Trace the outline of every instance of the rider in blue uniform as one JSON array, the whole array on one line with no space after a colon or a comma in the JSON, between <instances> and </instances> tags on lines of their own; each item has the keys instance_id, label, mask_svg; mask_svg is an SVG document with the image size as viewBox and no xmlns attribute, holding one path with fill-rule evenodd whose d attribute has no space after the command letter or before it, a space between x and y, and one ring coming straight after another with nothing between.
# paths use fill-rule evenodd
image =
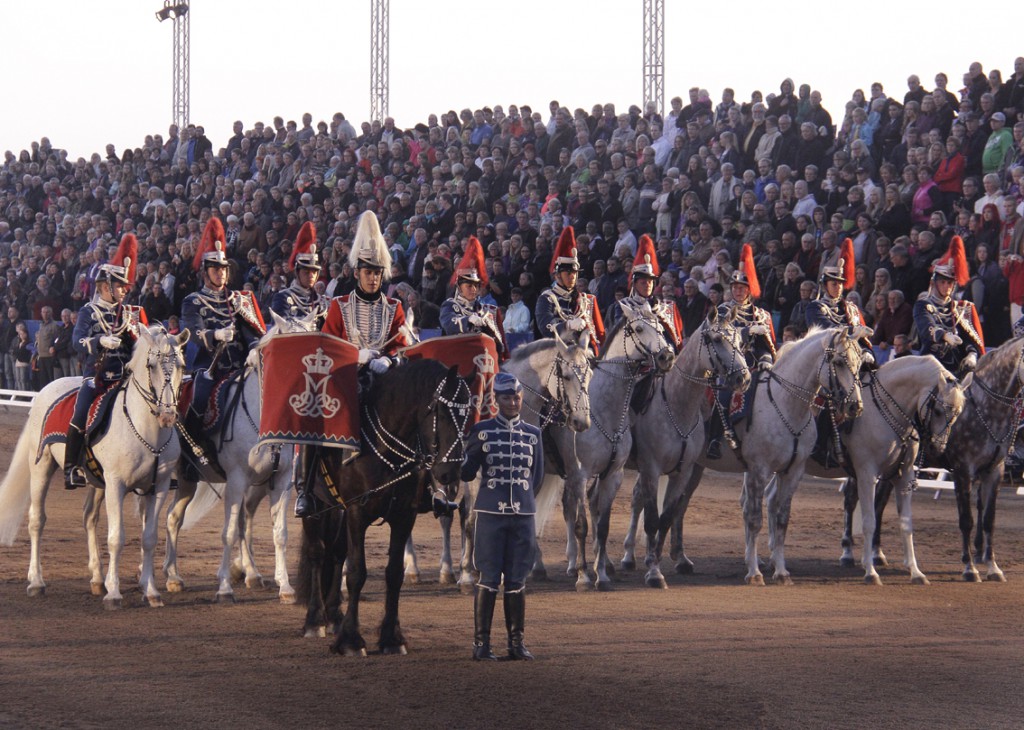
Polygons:
<instances>
[{"instance_id":1,"label":"rider in blue uniform","mask_svg":"<svg viewBox=\"0 0 1024 730\"><path fill-rule=\"evenodd\" d=\"M540 294L535 305L535 316L537 327L542 337L554 337L555 327L563 321L573 334L580 337L586 332L595 355L599 355L605 336L604 325L595 295L579 292L576 285L580 268L573 229L567 226L562 232L552 257L551 270L554 280L551 286Z\"/></svg>"},{"instance_id":2,"label":"rider in blue uniform","mask_svg":"<svg viewBox=\"0 0 1024 730\"><path fill-rule=\"evenodd\" d=\"M96 292L93 300L80 309L72 337L72 344L76 352L85 357L84 378L79 390L65 445L64 472L66 490L87 486L86 474L79 464L85 444L85 429L89 409L98 394L116 386L124 376L125 367L131 359L134 344L139 335L139 327L149 324L141 307L122 304L127 291L135 277L138 244L134 235L128 234L123 237L116 252L109 262L101 265L95 282Z\"/></svg>"},{"instance_id":3,"label":"rider in blue uniform","mask_svg":"<svg viewBox=\"0 0 1024 730\"><path fill-rule=\"evenodd\" d=\"M540 429L519 419L522 402L522 386L512 374L499 372L494 381L494 391L499 411L497 417L477 423L469 433L461 479L470 482L482 470L478 496L475 503L476 521L474 563L480 574L474 601L474 660L497 660L490 646L491 624L498 590L504 577L504 607L508 640L508 658L526 660L534 658L524 645L525 597L525 582L536 552L535 521L535 494L544 477L544 463Z\"/></svg>"},{"instance_id":4,"label":"rider in blue uniform","mask_svg":"<svg viewBox=\"0 0 1024 730\"><path fill-rule=\"evenodd\" d=\"M203 437L203 418L215 384L243 368L250 348L267 332L258 305L251 292L228 290L229 263L224 251L224 229L218 218L214 217L207 224L193 262L194 271L202 268L203 284L200 290L189 294L182 303L181 326L191 331L200 348L193 364L194 387L192 401L185 420L185 427L191 437L199 442L205 453L210 447ZM186 456L187 476L199 478L193 459ZM206 457L195 454L201 460Z\"/></svg>"},{"instance_id":5,"label":"rider in blue uniform","mask_svg":"<svg viewBox=\"0 0 1024 730\"><path fill-rule=\"evenodd\" d=\"M819 277L819 290L817 298L811 302L807 310L806 321L808 327L817 326L823 329L862 327L866 326L857 306L845 299L844 292L853 288L855 284L855 268L853 246L851 239L845 239L837 266L822 266ZM862 368L873 369L876 363L870 340L863 336L859 341L862 353Z\"/></svg>"},{"instance_id":6,"label":"rider in blue uniform","mask_svg":"<svg viewBox=\"0 0 1024 730\"><path fill-rule=\"evenodd\" d=\"M326 297L321 297L315 289L321 270L318 260L316 241L316 231L312 222L307 221L300 230L295 242L289 264L295 273L295 278L291 286L277 292L272 299L270 309L285 318L299 319L314 315L317 329L322 327L329 301Z\"/></svg>"},{"instance_id":7,"label":"rider in blue uniform","mask_svg":"<svg viewBox=\"0 0 1024 730\"><path fill-rule=\"evenodd\" d=\"M934 355L951 373L963 375L974 370L979 356L984 354L984 341L976 310L970 301L959 301L953 298L957 284L964 285L969 281L970 276L962 240L957 236L952 239L948 253L934 264L931 281L927 295L916 302L913 309L914 320L921 344L921 353Z\"/></svg>"},{"instance_id":8,"label":"rider in blue uniform","mask_svg":"<svg viewBox=\"0 0 1024 730\"><path fill-rule=\"evenodd\" d=\"M453 276L456 287L455 295L444 302L440 311L440 324L445 335L455 335L478 332L494 338L500 361L508 359L508 350L501 311L497 306L481 302L479 295L481 290L486 289L488 278L486 273L482 246L476 236L470 236L464 253Z\"/></svg>"}]
</instances>

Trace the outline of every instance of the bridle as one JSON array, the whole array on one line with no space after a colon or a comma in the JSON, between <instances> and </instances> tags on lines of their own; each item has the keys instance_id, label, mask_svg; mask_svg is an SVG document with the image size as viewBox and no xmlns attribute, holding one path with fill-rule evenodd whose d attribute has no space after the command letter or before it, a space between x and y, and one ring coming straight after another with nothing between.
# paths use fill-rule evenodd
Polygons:
<instances>
[{"instance_id":1,"label":"bridle","mask_svg":"<svg viewBox=\"0 0 1024 730\"><path fill-rule=\"evenodd\" d=\"M535 408L524 401L524 406L539 416L540 421L538 425L542 430L550 425L565 425L571 413L585 413L589 414L590 410L587 380L592 371L589 358L583 366L567 360L559 349L540 390L523 383L523 388L539 398L541 402L540 410ZM565 383L571 376L579 386L575 401L571 399ZM551 387L552 377L555 381L553 395ZM581 347L576 344L569 347Z\"/></svg>"},{"instance_id":2,"label":"bridle","mask_svg":"<svg viewBox=\"0 0 1024 730\"><path fill-rule=\"evenodd\" d=\"M135 372L129 370L129 384L138 394L146 404L151 416L157 418L168 413L176 414L182 382L184 359L179 348L170 345L167 351L160 351L155 347L150 347L147 358L148 387L142 385ZM174 427L170 428L164 443L158 447L151 444L140 434L133 421L128 408L127 397L122 400L122 408L128 424L137 440L145 446L153 454L158 456L166 449L174 435ZM154 380L154 370L160 372L159 385ZM174 383L176 374L178 382Z\"/></svg>"}]
</instances>

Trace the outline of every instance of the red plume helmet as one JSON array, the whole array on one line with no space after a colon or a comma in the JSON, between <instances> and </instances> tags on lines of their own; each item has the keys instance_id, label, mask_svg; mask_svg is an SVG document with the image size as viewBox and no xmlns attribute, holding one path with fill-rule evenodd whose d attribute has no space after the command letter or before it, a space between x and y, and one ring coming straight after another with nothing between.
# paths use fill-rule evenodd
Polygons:
<instances>
[{"instance_id":1,"label":"red plume helmet","mask_svg":"<svg viewBox=\"0 0 1024 730\"><path fill-rule=\"evenodd\" d=\"M579 263L577 255L577 246L572 226L566 226L562 231L554 252L552 258L550 267L550 271L553 275L558 269L565 267L575 271L579 271Z\"/></svg>"},{"instance_id":2,"label":"red plume helmet","mask_svg":"<svg viewBox=\"0 0 1024 730\"><path fill-rule=\"evenodd\" d=\"M655 246L653 241L648 235L643 234L638 243L637 253L633 262L632 273L634 277L638 275L648 276L652 278L658 278L661 272L657 259Z\"/></svg>"},{"instance_id":3,"label":"red plume helmet","mask_svg":"<svg viewBox=\"0 0 1024 730\"><path fill-rule=\"evenodd\" d=\"M739 265L732 275L731 283L738 283L747 285L750 290L751 299L758 299L761 295L761 290L754 262L752 246L749 244L744 244L741 250Z\"/></svg>"},{"instance_id":4,"label":"red plume helmet","mask_svg":"<svg viewBox=\"0 0 1024 730\"><path fill-rule=\"evenodd\" d=\"M850 291L855 287L856 283L855 257L852 239L846 238L843 243L841 248L840 257L842 264L842 273L844 278L843 287L845 291Z\"/></svg>"},{"instance_id":5,"label":"red plume helmet","mask_svg":"<svg viewBox=\"0 0 1024 730\"><path fill-rule=\"evenodd\" d=\"M203 232L200 243L193 260L193 269L198 272L206 261L223 266L228 265L224 249L226 237L223 225L217 216L213 216L209 220Z\"/></svg>"},{"instance_id":6,"label":"red plume helmet","mask_svg":"<svg viewBox=\"0 0 1024 730\"><path fill-rule=\"evenodd\" d=\"M124 274L126 282L129 288L134 285L136 278L138 255L138 241L134 234L128 233L123 236L115 253L109 263L116 267L121 267L125 270Z\"/></svg>"},{"instance_id":7,"label":"red plume helmet","mask_svg":"<svg viewBox=\"0 0 1024 730\"><path fill-rule=\"evenodd\" d=\"M312 222L307 221L302 226L296 238L288 264L289 269L294 271L297 266L310 269L321 270L317 260L316 229Z\"/></svg>"},{"instance_id":8,"label":"red plume helmet","mask_svg":"<svg viewBox=\"0 0 1024 730\"><path fill-rule=\"evenodd\" d=\"M970 273L966 257L964 244L960 236L954 236L951 241L947 253L937 260L933 268L933 276L936 275L955 280L960 287L964 286L970 281Z\"/></svg>"},{"instance_id":9,"label":"red plume helmet","mask_svg":"<svg viewBox=\"0 0 1024 730\"><path fill-rule=\"evenodd\" d=\"M458 268L452 273L451 284L456 285L459 280L465 280L479 282L482 289L486 288L489 281L486 271L484 254L481 242L474 236L470 236L466 245L464 253L458 264Z\"/></svg>"}]
</instances>

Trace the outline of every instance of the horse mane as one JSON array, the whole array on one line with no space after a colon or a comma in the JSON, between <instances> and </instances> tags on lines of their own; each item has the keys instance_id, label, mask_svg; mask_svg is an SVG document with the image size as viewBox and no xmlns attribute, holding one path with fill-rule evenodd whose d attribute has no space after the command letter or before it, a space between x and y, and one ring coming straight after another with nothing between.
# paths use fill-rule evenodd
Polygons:
<instances>
[{"instance_id":1,"label":"horse mane","mask_svg":"<svg viewBox=\"0 0 1024 730\"><path fill-rule=\"evenodd\" d=\"M817 325L812 325L803 337L795 341L783 343L776 351L776 359L778 359L796 345L806 340L824 333L832 332L832 330L823 328Z\"/></svg>"},{"instance_id":2,"label":"horse mane","mask_svg":"<svg viewBox=\"0 0 1024 730\"><path fill-rule=\"evenodd\" d=\"M626 321L625 317L619 317L611 329L607 331L604 342L600 349L600 357L604 358L609 350L610 345L626 325Z\"/></svg>"},{"instance_id":3,"label":"horse mane","mask_svg":"<svg viewBox=\"0 0 1024 730\"><path fill-rule=\"evenodd\" d=\"M1005 360L1009 358L1008 353L1012 351L1014 360L1020 356L1019 348L1024 344L1024 337L1016 337L1004 343L1000 346L989 349L979 358L975 371L979 375L985 374L989 370L999 366L1003 364Z\"/></svg>"},{"instance_id":4,"label":"horse mane","mask_svg":"<svg viewBox=\"0 0 1024 730\"><path fill-rule=\"evenodd\" d=\"M510 360L516 362L524 361L539 351L553 347L557 344L553 338L548 337L544 337L519 346L511 353Z\"/></svg>"},{"instance_id":5,"label":"horse mane","mask_svg":"<svg viewBox=\"0 0 1024 730\"><path fill-rule=\"evenodd\" d=\"M447 375L448 369L440 362L430 359L420 359L407 361L393 368L383 375L377 377L366 401L376 408L382 418L389 419L392 413L396 414L411 413L420 405L431 400L439 383Z\"/></svg>"}]
</instances>

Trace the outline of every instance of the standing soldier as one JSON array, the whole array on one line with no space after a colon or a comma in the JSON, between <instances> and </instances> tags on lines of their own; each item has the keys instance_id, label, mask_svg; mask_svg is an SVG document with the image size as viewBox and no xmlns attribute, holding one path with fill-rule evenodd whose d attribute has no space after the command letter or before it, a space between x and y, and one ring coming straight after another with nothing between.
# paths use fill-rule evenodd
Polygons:
<instances>
[{"instance_id":1,"label":"standing soldier","mask_svg":"<svg viewBox=\"0 0 1024 730\"><path fill-rule=\"evenodd\" d=\"M741 333L741 345L748 367L763 371L769 369L774 362L776 352L775 335L770 313L753 302L762 296L750 244L744 244L741 250L740 264L733 273L730 281L732 302L720 304L718 316L730 321ZM711 432L708 439L707 458L712 460L721 458L721 439L724 434L732 449L738 448L731 427L726 427L731 396L730 392L723 390L718 392L718 406L715 410L717 414L710 419Z\"/></svg>"},{"instance_id":2,"label":"standing soldier","mask_svg":"<svg viewBox=\"0 0 1024 730\"><path fill-rule=\"evenodd\" d=\"M193 271L202 271L203 288L188 295L182 303L181 325L190 330L199 346L199 351L193 363L194 386L192 401L185 420L185 427L191 437L199 443L204 454L194 454L202 463L211 446L203 436L203 418L215 384L244 367L250 349L267 331L253 292L228 290L229 262L225 255L224 230L219 218L212 217L205 227L199 247L193 260ZM200 477L194 458L186 456L186 477L194 480Z\"/></svg>"},{"instance_id":3,"label":"standing soldier","mask_svg":"<svg viewBox=\"0 0 1024 730\"><path fill-rule=\"evenodd\" d=\"M524 644L525 602L525 582L536 552L535 521L535 492L545 477L540 429L521 420L522 387L516 377L500 371L494 381L494 391L499 411L497 417L477 423L469 433L461 479L469 482L482 470L479 492L475 503L476 521L474 563L480 574L475 594L473 660L497 660L490 646L491 626L498 588L504 578L504 607L508 641L508 659L529 660L534 658Z\"/></svg>"},{"instance_id":4,"label":"standing soldier","mask_svg":"<svg viewBox=\"0 0 1024 730\"><path fill-rule=\"evenodd\" d=\"M655 299L653 295L655 284L659 279L660 271L654 244L651 238L645 234L640 239L632 270L632 287L629 299L636 304L648 303L661 326L662 332L668 342L672 343L674 349L677 354L681 351L684 336L682 319L674 300L670 299Z\"/></svg>"},{"instance_id":5,"label":"standing soldier","mask_svg":"<svg viewBox=\"0 0 1024 730\"><path fill-rule=\"evenodd\" d=\"M921 353L934 355L947 369L956 374L963 375L974 370L979 356L985 353L982 331L976 309L971 302L954 300L952 296L958 283L961 287L967 284L970 278L963 242L959 236L955 236L950 243L949 251L934 266L927 296L917 301L913 309L914 320L921 344Z\"/></svg>"},{"instance_id":6,"label":"standing soldier","mask_svg":"<svg viewBox=\"0 0 1024 730\"><path fill-rule=\"evenodd\" d=\"M295 242L288 266L295 272L295 278L291 286L276 293L271 302L271 310L284 318L299 319L314 314L317 329L322 327L328 304L316 291L315 286L321 272L316 243L316 229L312 222L307 221L300 230Z\"/></svg>"},{"instance_id":7,"label":"standing soldier","mask_svg":"<svg viewBox=\"0 0 1024 730\"><path fill-rule=\"evenodd\" d=\"M124 376L125 367L131 359L134 344L139 335L139 327L147 325L148 321L141 307L122 304L129 285L135 278L138 244L134 235L126 234L110 261L100 266L96 281L96 293L92 301L81 308L72 336L74 350L85 357L84 379L80 387L67 436L64 462L65 488L69 490L86 486L87 482L85 472L79 465L84 447L86 422L89 409L97 396L117 385Z\"/></svg>"},{"instance_id":8,"label":"standing soldier","mask_svg":"<svg viewBox=\"0 0 1024 730\"><path fill-rule=\"evenodd\" d=\"M538 329L543 337L553 337L556 326L564 321L574 336L581 337L584 332L588 334L595 355L599 354L606 333L595 296L591 294L581 294L576 287L580 266L577 255L577 248L572 227L568 226L563 229L552 258L551 271L554 278L552 285L541 293L536 303L535 314Z\"/></svg>"},{"instance_id":9,"label":"standing soldier","mask_svg":"<svg viewBox=\"0 0 1024 730\"><path fill-rule=\"evenodd\" d=\"M487 335L494 339L500 360L504 362L508 357L508 348L505 336L501 311L497 306L480 302L479 292L487 287L488 283L482 246L476 237L470 235L465 252L452 278L456 288L455 295L445 301L440 310L440 319L441 327L445 335L454 335L477 332Z\"/></svg>"},{"instance_id":10,"label":"standing soldier","mask_svg":"<svg viewBox=\"0 0 1024 730\"><path fill-rule=\"evenodd\" d=\"M366 211L360 217L349 260L357 275L356 288L352 293L332 299L329 303L323 332L348 341L359 349L360 379L369 378L368 373L383 374L398 362L398 351L410 344L406 334L404 311L401 302L383 294L382 283L391 277L392 258L380 230L376 215L371 211ZM301 518L313 516L316 511L316 503L312 491L312 477L318 451L316 446L301 446L296 460L295 484L296 492L295 515Z\"/></svg>"},{"instance_id":11,"label":"standing soldier","mask_svg":"<svg viewBox=\"0 0 1024 730\"><path fill-rule=\"evenodd\" d=\"M858 307L844 298L844 292L855 287L855 269L853 243L847 238L842 245L840 256L836 266L822 266L819 277L819 290L817 298L809 305L806 317L808 327L815 326L825 329L866 327ZM862 352L862 367L873 368L876 363L870 340L863 336L859 341Z\"/></svg>"}]
</instances>

